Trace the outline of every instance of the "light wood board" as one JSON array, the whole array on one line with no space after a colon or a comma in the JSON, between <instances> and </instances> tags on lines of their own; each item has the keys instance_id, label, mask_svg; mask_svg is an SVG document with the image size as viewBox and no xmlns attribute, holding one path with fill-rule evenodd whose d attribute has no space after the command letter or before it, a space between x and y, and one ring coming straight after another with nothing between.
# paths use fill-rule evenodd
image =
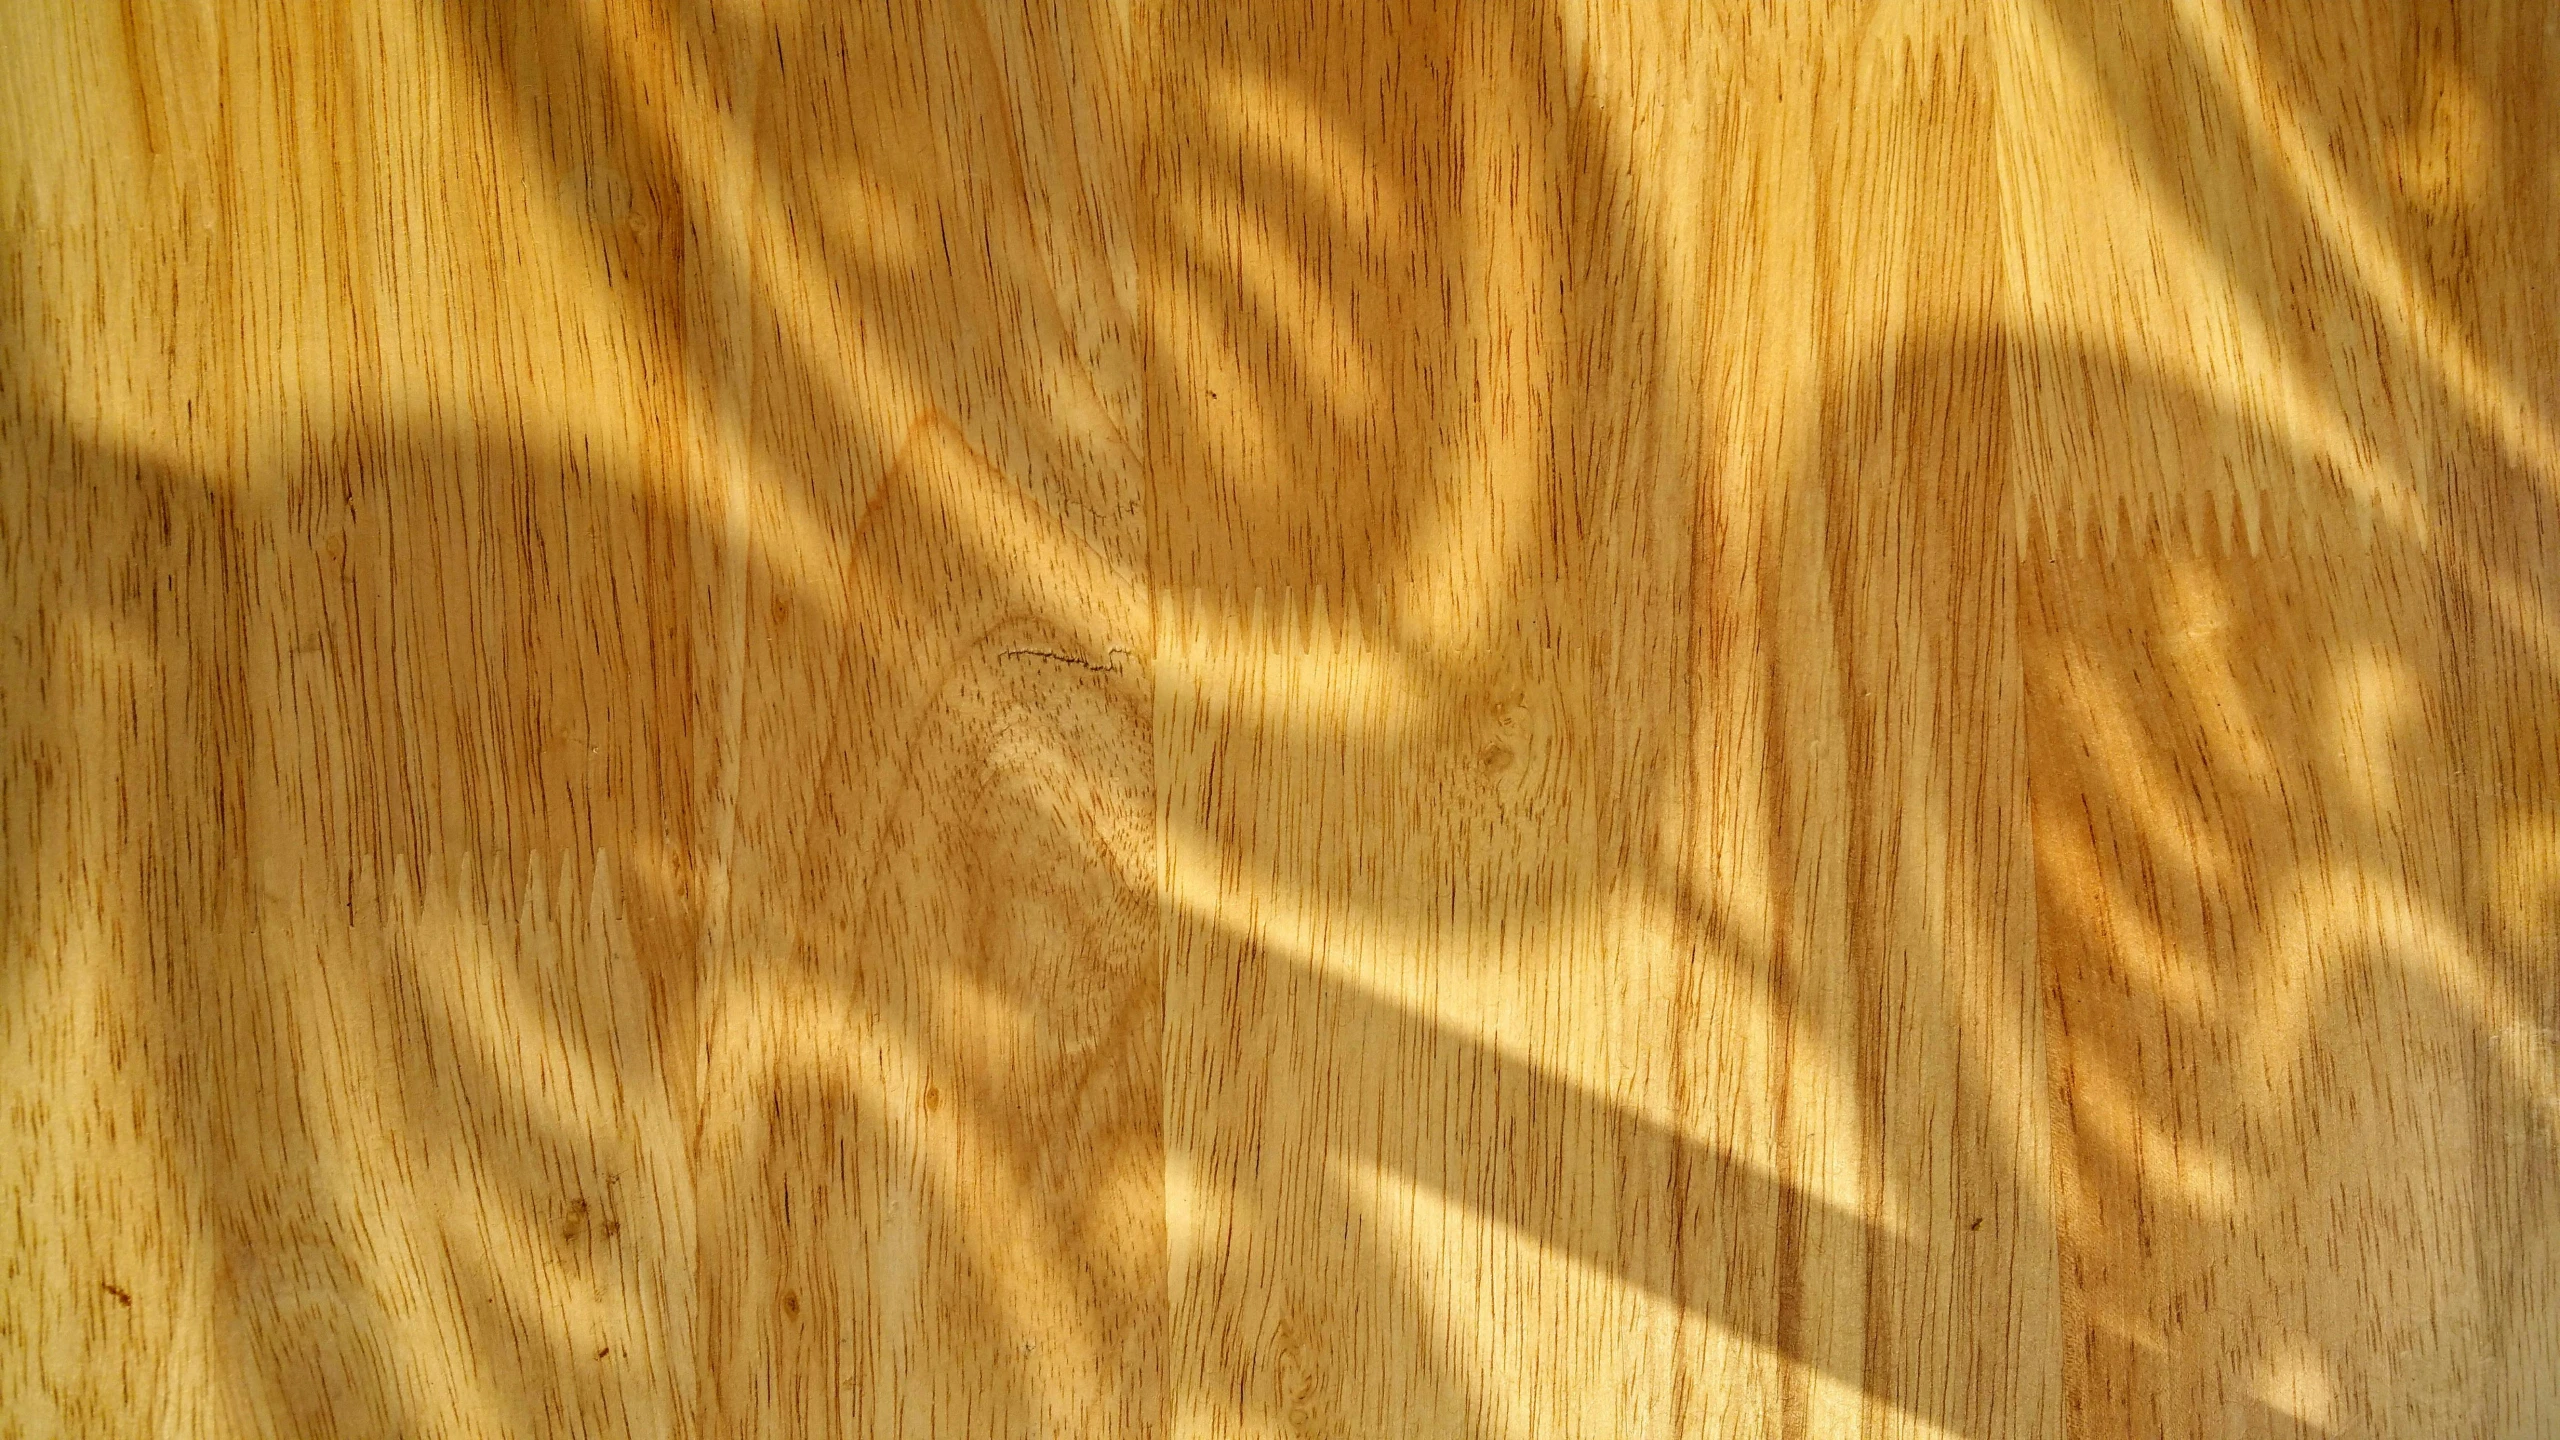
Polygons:
<instances>
[{"instance_id":1,"label":"light wood board","mask_svg":"<svg viewBox=\"0 0 2560 1440\"><path fill-rule=\"evenodd\" d=\"M431 0L407 6L21 0L0 32L0 1436L2536 1437L2560 1430L2560 35L2542 5L2078 0L979 5L965 0Z\"/></svg>"}]
</instances>

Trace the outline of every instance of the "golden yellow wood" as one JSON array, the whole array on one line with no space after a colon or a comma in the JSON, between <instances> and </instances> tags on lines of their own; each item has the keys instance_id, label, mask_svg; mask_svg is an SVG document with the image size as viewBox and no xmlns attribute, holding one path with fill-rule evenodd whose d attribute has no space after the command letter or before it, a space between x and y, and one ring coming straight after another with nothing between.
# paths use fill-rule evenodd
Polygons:
<instances>
[{"instance_id":1,"label":"golden yellow wood","mask_svg":"<svg viewBox=\"0 0 2560 1440\"><path fill-rule=\"evenodd\" d=\"M0 1436L2543 1436L2560 1417L2560 526L2560 35L2537 5L2083 0L980 5L967 0L434 0L415 6L30 1L0 8L0 1297Z\"/></svg>"}]
</instances>

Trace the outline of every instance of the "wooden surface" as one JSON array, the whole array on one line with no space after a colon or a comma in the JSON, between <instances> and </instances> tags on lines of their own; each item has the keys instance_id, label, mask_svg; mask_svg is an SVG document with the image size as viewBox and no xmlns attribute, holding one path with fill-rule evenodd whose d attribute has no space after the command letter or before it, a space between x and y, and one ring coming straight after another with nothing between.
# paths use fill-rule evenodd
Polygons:
<instances>
[{"instance_id":1,"label":"wooden surface","mask_svg":"<svg viewBox=\"0 0 2560 1440\"><path fill-rule=\"evenodd\" d=\"M2524 0L2241 5L2227 0L1218 6L707 0L246 5L32 0L0 7L0 1187L0 1436L2549 1436L2560 1423L2560 31Z\"/></svg>"}]
</instances>

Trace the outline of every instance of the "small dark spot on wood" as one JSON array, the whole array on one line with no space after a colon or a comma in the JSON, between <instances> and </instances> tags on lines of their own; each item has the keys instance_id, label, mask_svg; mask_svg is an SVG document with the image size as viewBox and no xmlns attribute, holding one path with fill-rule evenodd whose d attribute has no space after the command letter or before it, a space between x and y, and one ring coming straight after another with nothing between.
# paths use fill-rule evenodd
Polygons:
<instances>
[{"instance_id":1,"label":"small dark spot on wood","mask_svg":"<svg viewBox=\"0 0 2560 1440\"><path fill-rule=\"evenodd\" d=\"M800 1299L795 1291L786 1291L782 1298L785 1312L793 1316L798 1316L800 1309Z\"/></svg>"},{"instance_id":2,"label":"small dark spot on wood","mask_svg":"<svg viewBox=\"0 0 2560 1440\"><path fill-rule=\"evenodd\" d=\"M610 1346L600 1347L596 1354L596 1358L601 1359L606 1358L610 1353Z\"/></svg>"},{"instance_id":3,"label":"small dark spot on wood","mask_svg":"<svg viewBox=\"0 0 2560 1440\"><path fill-rule=\"evenodd\" d=\"M622 1228L619 1221L608 1219L602 1227L602 1236L609 1240L618 1236Z\"/></svg>"},{"instance_id":4,"label":"small dark spot on wood","mask_svg":"<svg viewBox=\"0 0 2560 1440\"><path fill-rule=\"evenodd\" d=\"M112 1282L101 1281L102 1288L122 1305L128 1307L133 1306L133 1298L130 1292Z\"/></svg>"},{"instance_id":5,"label":"small dark spot on wood","mask_svg":"<svg viewBox=\"0 0 2560 1440\"><path fill-rule=\"evenodd\" d=\"M1976 1217L1970 1222L1969 1231L1979 1231L1985 1222L1983 1217Z\"/></svg>"},{"instance_id":6,"label":"small dark spot on wood","mask_svg":"<svg viewBox=\"0 0 2560 1440\"><path fill-rule=\"evenodd\" d=\"M577 1240L587 1231L590 1205L583 1197L570 1201L562 1227L562 1235L564 1240Z\"/></svg>"},{"instance_id":7,"label":"small dark spot on wood","mask_svg":"<svg viewBox=\"0 0 2560 1440\"><path fill-rule=\"evenodd\" d=\"M943 1098L938 1088L928 1086L923 1093L921 1102L923 1110L929 1113L938 1111L941 1106Z\"/></svg>"}]
</instances>

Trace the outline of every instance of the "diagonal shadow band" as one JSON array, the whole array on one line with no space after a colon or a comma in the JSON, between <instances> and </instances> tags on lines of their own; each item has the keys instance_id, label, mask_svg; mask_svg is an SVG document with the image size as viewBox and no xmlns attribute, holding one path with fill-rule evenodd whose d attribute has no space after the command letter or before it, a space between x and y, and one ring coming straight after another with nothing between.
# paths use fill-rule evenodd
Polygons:
<instances>
[{"instance_id":1,"label":"diagonal shadow band","mask_svg":"<svg viewBox=\"0 0 2560 1440\"><path fill-rule=\"evenodd\" d=\"M1378 1170L1430 1192L1528 1241L1941 1431L1989 1440L2033 1428L2009 1403L2016 1377L1986 1348L2014 1344L2020 1336L1947 1336L1926 1302L1961 1286L1975 1247L2038 1244L2031 1220L2009 1215L1953 1235L1901 1234L1528 1059L1523 1059L1305 961L1267 953L1241 961L1240 986L1290 997L1287 1008L1321 1026L1321 1039L1293 1054L1361 1054L1364 1064L1327 1066L1320 1076L1285 1077L1328 1088L1330 1114L1379 1117L1377 1126L1323 1136L1329 1166ZM2236 1434L2308 1438L2329 1432L2246 1395L2229 1403ZM1303 1202L1269 1145L1239 1166L1239 1181L1265 1207ZM1820 1324L1820 1291L1833 1286L1865 1293L1869 1314L1857 1325ZM2092 1340L2149 1348L2136 1338L2092 1333ZM1417 1097L1444 1097L1441 1110L1417 1109Z\"/></svg>"}]
</instances>

